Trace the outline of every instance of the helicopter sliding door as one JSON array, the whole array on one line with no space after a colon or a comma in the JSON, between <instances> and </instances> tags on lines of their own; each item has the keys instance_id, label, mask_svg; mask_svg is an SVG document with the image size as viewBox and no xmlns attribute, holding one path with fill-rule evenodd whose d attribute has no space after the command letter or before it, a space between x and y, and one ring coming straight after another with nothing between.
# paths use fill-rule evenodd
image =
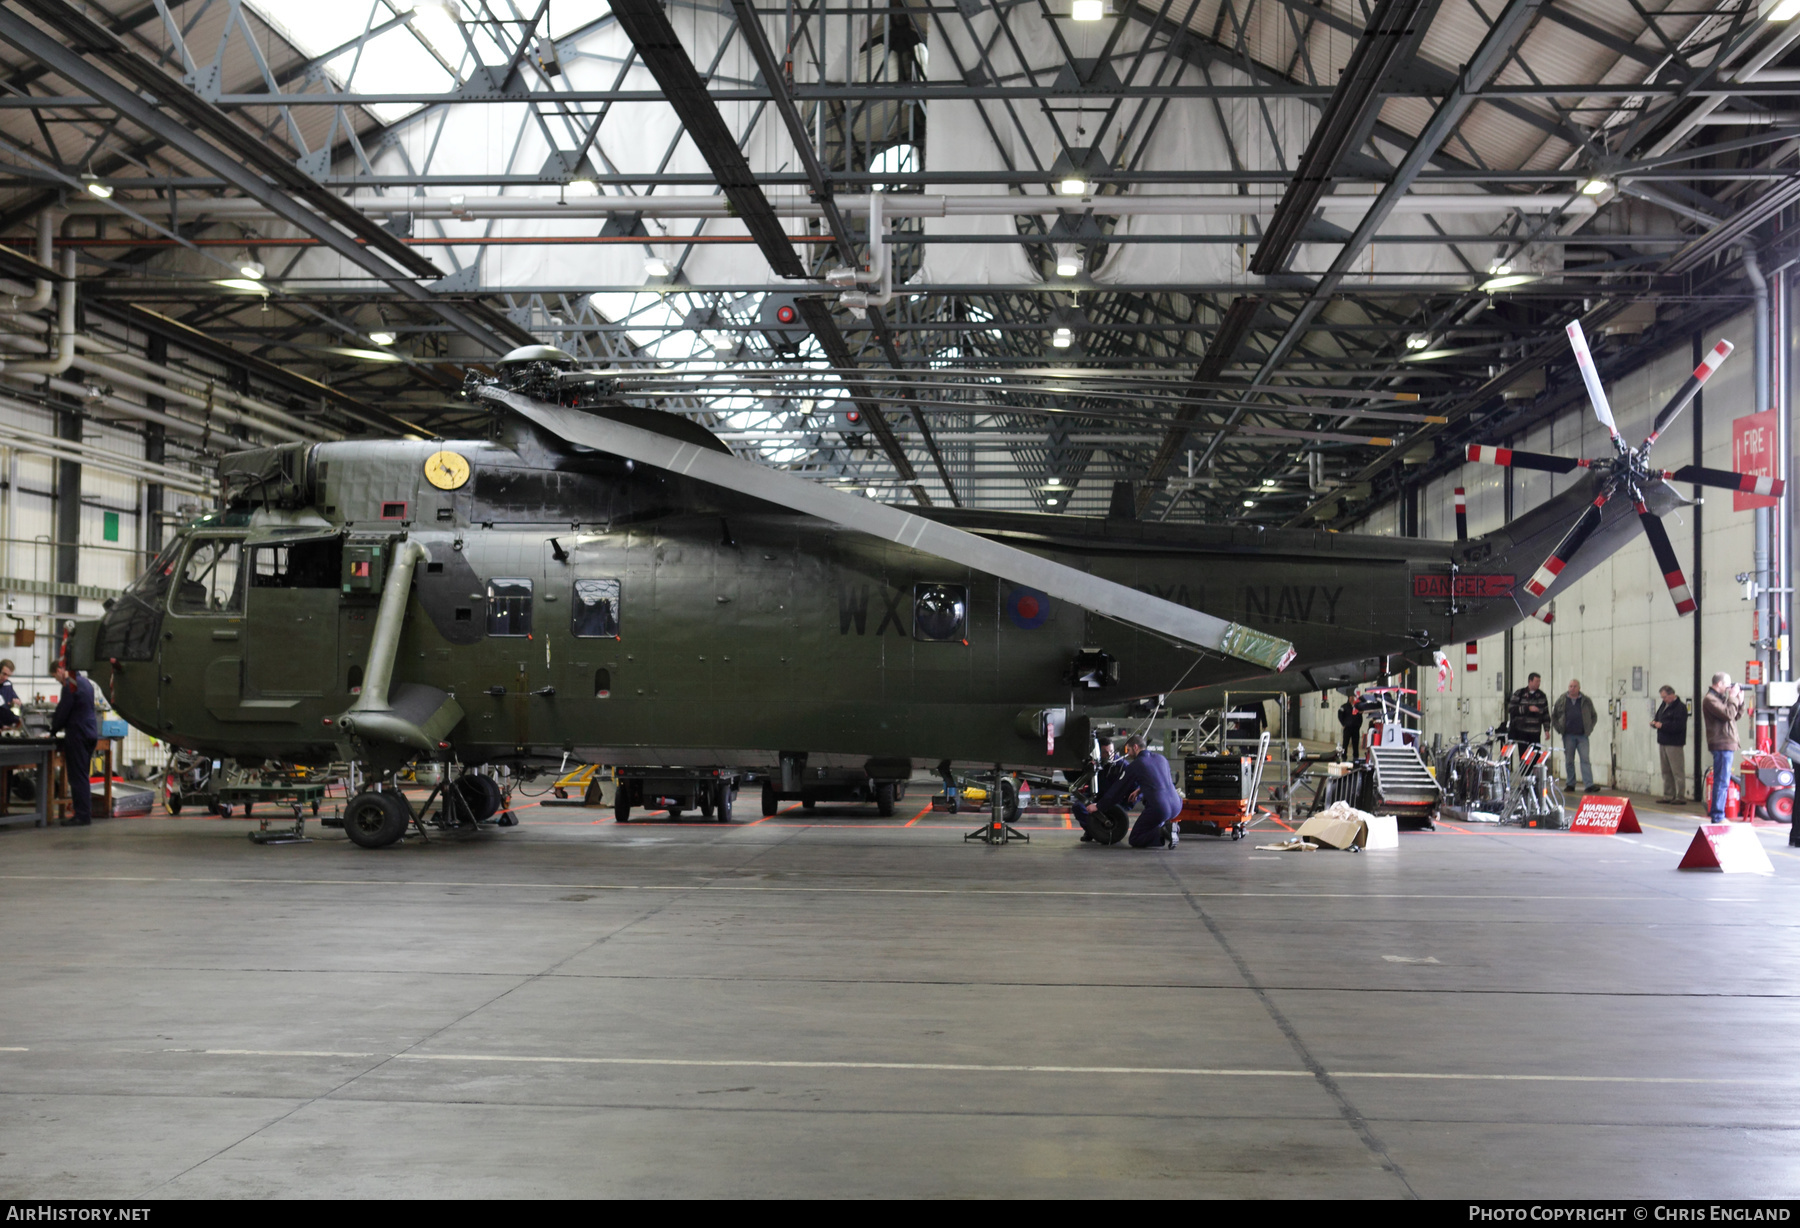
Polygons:
<instances>
[{"instance_id":1,"label":"helicopter sliding door","mask_svg":"<svg viewBox=\"0 0 1800 1228\"><path fill-rule=\"evenodd\" d=\"M249 614L247 623L245 698L318 697L336 689L342 538L334 536L309 540L252 542L249 548Z\"/></svg>"},{"instance_id":2,"label":"helicopter sliding door","mask_svg":"<svg viewBox=\"0 0 1800 1228\"><path fill-rule=\"evenodd\" d=\"M245 595L242 539L236 536L197 534L188 544L172 585L159 665L159 707L164 729L187 734L202 733L203 712L222 722L235 719L241 692Z\"/></svg>"}]
</instances>

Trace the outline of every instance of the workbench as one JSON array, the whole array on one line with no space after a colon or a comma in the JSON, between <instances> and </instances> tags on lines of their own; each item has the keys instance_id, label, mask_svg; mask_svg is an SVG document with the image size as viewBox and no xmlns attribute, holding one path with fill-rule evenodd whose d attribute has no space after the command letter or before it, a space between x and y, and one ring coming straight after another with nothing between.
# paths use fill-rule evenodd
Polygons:
<instances>
[{"instance_id":1,"label":"workbench","mask_svg":"<svg viewBox=\"0 0 1800 1228\"><path fill-rule=\"evenodd\" d=\"M0 826L29 823L40 827L49 825L50 813L52 756L56 749L55 739L47 737L0 737ZM36 771L35 809L27 814L12 813L12 777L14 772L28 767Z\"/></svg>"}]
</instances>

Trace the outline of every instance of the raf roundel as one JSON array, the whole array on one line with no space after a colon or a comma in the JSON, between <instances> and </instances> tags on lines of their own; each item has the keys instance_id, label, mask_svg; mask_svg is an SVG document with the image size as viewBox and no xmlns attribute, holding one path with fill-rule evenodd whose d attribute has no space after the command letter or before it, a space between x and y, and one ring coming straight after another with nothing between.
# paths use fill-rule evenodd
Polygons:
<instances>
[{"instance_id":1,"label":"raf roundel","mask_svg":"<svg viewBox=\"0 0 1800 1228\"><path fill-rule=\"evenodd\" d=\"M1007 613L1012 622L1021 629L1034 629L1040 627L1047 621L1051 609L1049 597L1044 593L1034 589L1020 587L1012 590L1006 598Z\"/></svg>"},{"instance_id":2,"label":"raf roundel","mask_svg":"<svg viewBox=\"0 0 1800 1228\"><path fill-rule=\"evenodd\" d=\"M459 453L448 450L440 450L428 457L424 466L424 473L428 481L435 487L442 490L455 490L464 485L470 476L471 468L469 461Z\"/></svg>"}]
</instances>

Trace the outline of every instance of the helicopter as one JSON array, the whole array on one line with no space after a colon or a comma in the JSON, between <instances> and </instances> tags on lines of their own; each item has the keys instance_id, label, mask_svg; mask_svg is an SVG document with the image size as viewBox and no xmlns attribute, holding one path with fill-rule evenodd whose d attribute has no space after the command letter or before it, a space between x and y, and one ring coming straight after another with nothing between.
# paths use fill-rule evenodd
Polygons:
<instances>
[{"instance_id":1,"label":"helicopter","mask_svg":"<svg viewBox=\"0 0 1800 1228\"><path fill-rule=\"evenodd\" d=\"M368 784L345 805L344 830L360 846L397 842L414 817L393 779L413 762L436 762L475 821L500 806L491 766L529 777L569 760L717 772L713 814L728 820L739 771L763 777L763 809L836 786L890 814L917 766L962 764L1038 773L1082 768L1102 723L1216 705L1227 688L1300 693L1359 683L1431 661L1438 645L1492 635L1518 622L1683 499L1640 458L1569 464L1575 484L1495 532L1454 542L1229 525L1188 525L954 509L905 510L738 459L700 423L621 398L609 372L579 370L566 352L538 345L507 354L491 378L472 374L464 394L490 412L483 438L353 440L250 449L219 460L220 507L186 524L129 588L65 637L65 658L97 678L121 716L173 746L247 764L355 762ZM1541 586L1539 562L1563 561Z\"/></svg>"}]
</instances>

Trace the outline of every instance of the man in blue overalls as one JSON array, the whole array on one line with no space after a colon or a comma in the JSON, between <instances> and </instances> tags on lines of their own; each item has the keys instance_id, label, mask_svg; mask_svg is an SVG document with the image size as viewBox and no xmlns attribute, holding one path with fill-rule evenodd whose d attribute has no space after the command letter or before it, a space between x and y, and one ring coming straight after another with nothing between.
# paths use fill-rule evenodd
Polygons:
<instances>
[{"instance_id":1,"label":"man in blue overalls","mask_svg":"<svg viewBox=\"0 0 1800 1228\"><path fill-rule=\"evenodd\" d=\"M1143 808L1126 841L1134 848L1175 847L1179 841L1176 821L1180 813L1182 802L1166 759L1161 754L1148 751L1142 735L1132 734L1124 738L1123 749L1128 761L1124 771L1095 801L1091 808L1077 803L1071 812L1086 832L1090 831L1088 819L1095 812L1120 803L1135 792L1141 795Z\"/></svg>"},{"instance_id":2,"label":"man in blue overalls","mask_svg":"<svg viewBox=\"0 0 1800 1228\"><path fill-rule=\"evenodd\" d=\"M90 773L94 750L98 740L98 724L92 683L59 659L54 668L54 674L61 687L61 696L51 720L51 733L63 732L65 738L63 755L70 791L73 814L63 825L89 825L91 821Z\"/></svg>"}]
</instances>

